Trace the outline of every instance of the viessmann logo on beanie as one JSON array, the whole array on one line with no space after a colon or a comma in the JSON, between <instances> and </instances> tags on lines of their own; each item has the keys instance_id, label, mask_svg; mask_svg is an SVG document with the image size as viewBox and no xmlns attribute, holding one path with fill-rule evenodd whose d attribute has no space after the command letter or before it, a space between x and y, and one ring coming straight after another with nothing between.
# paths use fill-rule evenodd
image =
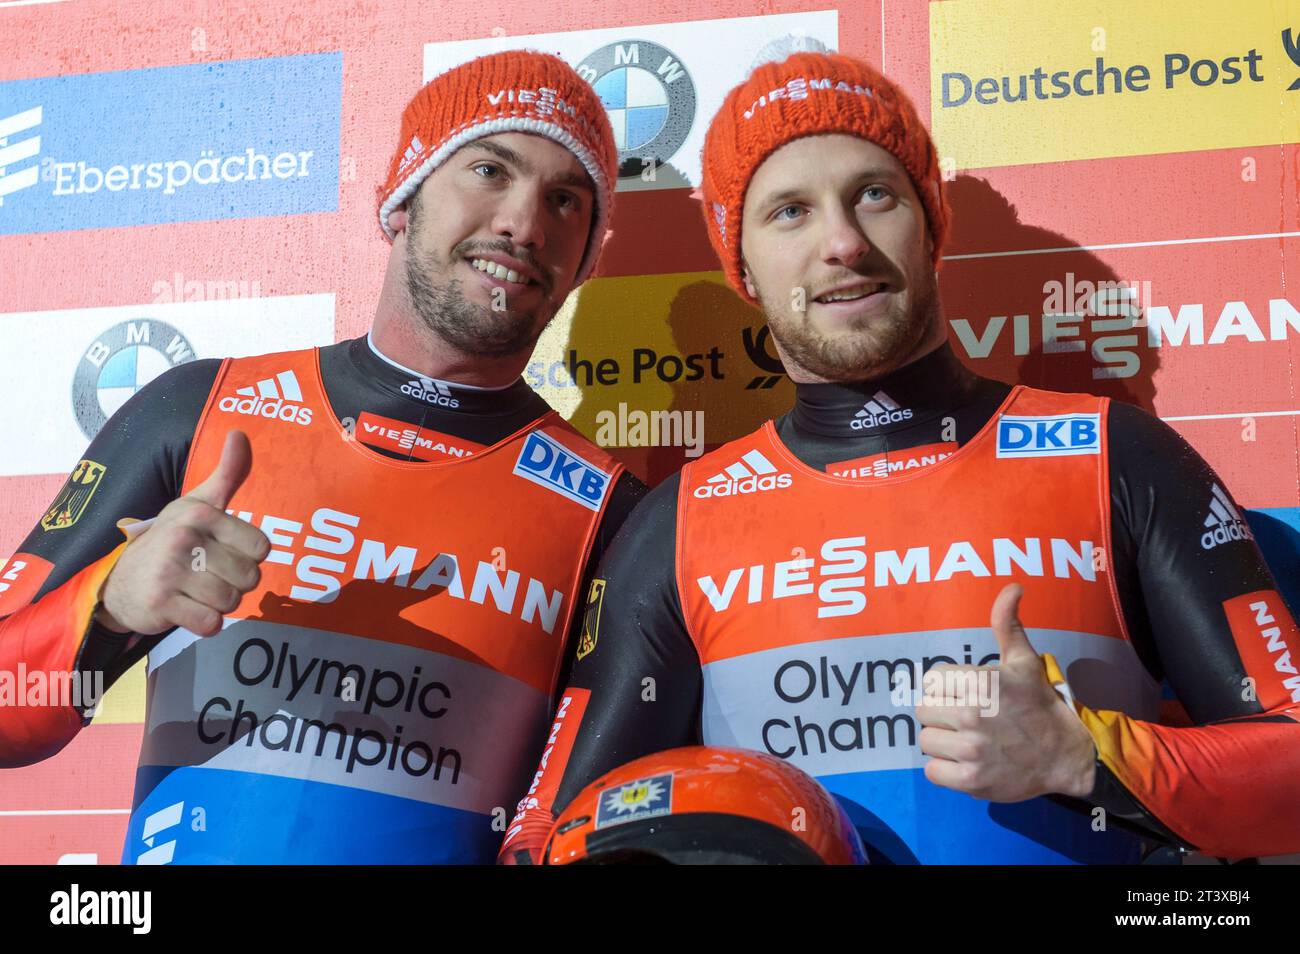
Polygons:
<instances>
[{"instance_id":1,"label":"viessmann logo on beanie","mask_svg":"<svg viewBox=\"0 0 1300 954\"><path fill-rule=\"evenodd\" d=\"M741 275L741 220L746 191L755 171L766 158L788 142L807 136L840 133L861 137L892 153L907 171L923 204L933 244L936 267L949 223L936 150L911 101L900 89L864 61L824 50L815 40L789 38L767 47L747 79L730 91L708 129L703 150L701 195L708 235L732 287L747 301L758 304L746 291Z\"/></svg>"},{"instance_id":2,"label":"viessmann logo on beanie","mask_svg":"<svg viewBox=\"0 0 1300 954\"><path fill-rule=\"evenodd\" d=\"M475 140L504 132L522 132L545 136L570 150L588 172L595 187L595 207L588 245L577 274L578 285L591 274L606 236L617 176L617 149L608 116L596 92L566 62L552 55L530 51L509 51L476 58L436 77L418 91L403 112L400 138L385 181L379 191L378 214L380 225L389 241L395 236L386 219L413 195L425 178L463 146Z\"/></svg>"}]
</instances>

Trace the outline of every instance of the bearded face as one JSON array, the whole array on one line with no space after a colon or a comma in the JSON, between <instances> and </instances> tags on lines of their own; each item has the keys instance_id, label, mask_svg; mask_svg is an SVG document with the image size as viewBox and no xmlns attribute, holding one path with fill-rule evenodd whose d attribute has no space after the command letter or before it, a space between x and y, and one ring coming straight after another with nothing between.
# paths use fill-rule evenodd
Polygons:
<instances>
[{"instance_id":1,"label":"bearded face","mask_svg":"<svg viewBox=\"0 0 1300 954\"><path fill-rule=\"evenodd\" d=\"M883 375L924 353L941 341L942 321L924 209L902 164L886 150L858 137L836 134L797 139L773 153L756 171L746 195L742 236L746 286L763 307L779 352L795 380L850 381Z\"/></svg>"},{"instance_id":2,"label":"bearded face","mask_svg":"<svg viewBox=\"0 0 1300 954\"><path fill-rule=\"evenodd\" d=\"M540 318L541 302L531 308L510 306L509 298L501 293L487 303L467 296L463 279L454 275L453 263L467 259L474 260L477 253L492 251L510 254L509 243L488 243L462 242L453 248L445 260L430 251L423 256L408 255L405 262L405 281L412 308L425 326L462 353L482 357L502 357L530 349L554 313ZM413 201L408 207L408 239L414 243L419 241L418 202Z\"/></svg>"},{"instance_id":3,"label":"bearded face","mask_svg":"<svg viewBox=\"0 0 1300 954\"><path fill-rule=\"evenodd\" d=\"M412 311L429 330L465 355L501 358L529 351L570 292L587 246L595 200L585 171L571 152L546 138L525 134L501 134L466 144L423 182L407 205L405 283Z\"/></svg>"}]
</instances>

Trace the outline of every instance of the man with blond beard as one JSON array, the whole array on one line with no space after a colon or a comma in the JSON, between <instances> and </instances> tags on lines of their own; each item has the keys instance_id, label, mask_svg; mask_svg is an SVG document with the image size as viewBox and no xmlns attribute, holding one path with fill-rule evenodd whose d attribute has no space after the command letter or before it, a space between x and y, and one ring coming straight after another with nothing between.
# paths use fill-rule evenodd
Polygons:
<instances>
[{"instance_id":1,"label":"man with blond beard","mask_svg":"<svg viewBox=\"0 0 1300 954\"><path fill-rule=\"evenodd\" d=\"M1293 674L1300 638L1244 519L1213 470L1170 428L1140 409L1101 398L1011 386L970 373L949 348L936 279L949 217L934 145L905 94L866 63L843 55L804 51L761 66L729 94L705 138L702 193L707 230L732 287L763 310L797 396L791 412L697 460L653 491L624 526L598 570L570 686L562 695L543 760L504 842L501 861L522 864L540 859L554 818L582 788L628 760L691 743L765 750L816 776L845 806L875 862L975 863L1133 862L1153 843L1235 857L1300 851L1300 680ZM1166 679L1188 716L1182 725L1159 722L1160 682ZM649 836L622 849L654 853Z\"/></svg>"}]
</instances>

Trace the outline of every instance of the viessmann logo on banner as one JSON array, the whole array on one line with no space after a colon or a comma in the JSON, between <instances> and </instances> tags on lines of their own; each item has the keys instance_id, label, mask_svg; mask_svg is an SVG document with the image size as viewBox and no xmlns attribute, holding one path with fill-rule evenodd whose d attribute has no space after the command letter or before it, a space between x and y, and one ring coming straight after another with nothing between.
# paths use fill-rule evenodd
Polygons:
<instances>
[{"instance_id":1,"label":"viessmann logo on banner","mask_svg":"<svg viewBox=\"0 0 1300 954\"><path fill-rule=\"evenodd\" d=\"M930 5L932 125L942 155L961 169L1300 142L1300 15L1288 22L1296 7L1283 3L1200 0L1192 11L1176 4L1137 4L1119 0L1055 6L1047 18L1036 0L955 0Z\"/></svg>"},{"instance_id":2,"label":"viessmann logo on banner","mask_svg":"<svg viewBox=\"0 0 1300 954\"><path fill-rule=\"evenodd\" d=\"M337 208L341 82L341 54L319 54L0 82L0 234L8 234L332 211Z\"/></svg>"},{"instance_id":3,"label":"viessmann logo on banner","mask_svg":"<svg viewBox=\"0 0 1300 954\"><path fill-rule=\"evenodd\" d=\"M699 156L709 118L716 112L728 90L745 77L756 54L772 40L795 32L814 37L833 48L838 46L838 13L834 10L684 22L433 43L424 46L424 81L476 57L505 50L532 49L550 52L563 58L592 85L606 107L614 131L620 159L619 191L693 187L700 182Z\"/></svg>"}]
</instances>

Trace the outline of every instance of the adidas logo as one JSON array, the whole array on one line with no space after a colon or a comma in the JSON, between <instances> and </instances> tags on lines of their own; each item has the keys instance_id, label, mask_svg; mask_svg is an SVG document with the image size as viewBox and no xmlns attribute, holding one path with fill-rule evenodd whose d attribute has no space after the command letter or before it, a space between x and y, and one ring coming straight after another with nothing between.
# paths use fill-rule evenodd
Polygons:
<instances>
[{"instance_id":1,"label":"adidas logo","mask_svg":"<svg viewBox=\"0 0 1300 954\"><path fill-rule=\"evenodd\" d=\"M420 141L417 136L413 136L411 142L406 149L400 162L399 169L404 168L417 158L423 151L425 147Z\"/></svg>"},{"instance_id":2,"label":"adidas logo","mask_svg":"<svg viewBox=\"0 0 1300 954\"><path fill-rule=\"evenodd\" d=\"M301 406L303 395L293 371L286 371L250 386L237 389L236 394L243 397L229 396L224 398L217 404L221 411L292 422L305 426L312 424L313 409Z\"/></svg>"},{"instance_id":3,"label":"adidas logo","mask_svg":"<svg viewBox=\"0 0 1300 954\"><path fill-rule=\"evenodd\" d=\"M24 160L37 158L42 140L39 134L32 135L10 144L10 137L33 130L42 123L43 107L39 106L7 117L0 117L0 207L5 196L37 184L39 177L39 165L35 164L14 171L8 168Z\"/></svg>"},{"instance_id":4,"label":"adidas logo","mask_svg":"<svg viewBox=\"0 0 1300 954\"><path fill-rule=\"evenodd\" d=\"M734 463L725 468L723 472L708 478L707 482L694 490L694 495L700 498L723 497L789 487L792 483L792 475L785 473L776 473L776 468L757 450L751 450Z\"/></svg>"},{"instance_id":5,"label":"adidas logo","mask_svg":"<svg viewBox=\"0 0 1300 954\"><path fill-rule=\"evenodd\" d=\"M1203 523L1207 530L1201 535L1201 546L1207 550L1228 542L1253 539L1253 535L1248 525L1222 489L1216 484L1212 485L1211 491L1210 512Z\"/></svg>"},{"instance_id":6,"label":"adidas logo","mask_svg":"<svg viewBox=\"0 0 1300 954\"><path fill-rule=\"evenodd\" d=\"M401 387L401 392L415 399L432 405L454 409L459 407L459 403L446 383L426 378L420 378L409 382Z\"/></svg>"},{"instance_id":7,"label":"adidas logo","mask_svg":"<svg viewBox=\"0 0 1300 954\"><path fill-rule=\"evenodd\" d=\"M902 408L882 391L877 391L849 423L851 427L858 430L871 428L904 421L913 418L913 410Z\"/></svg>"}]
</instances>

